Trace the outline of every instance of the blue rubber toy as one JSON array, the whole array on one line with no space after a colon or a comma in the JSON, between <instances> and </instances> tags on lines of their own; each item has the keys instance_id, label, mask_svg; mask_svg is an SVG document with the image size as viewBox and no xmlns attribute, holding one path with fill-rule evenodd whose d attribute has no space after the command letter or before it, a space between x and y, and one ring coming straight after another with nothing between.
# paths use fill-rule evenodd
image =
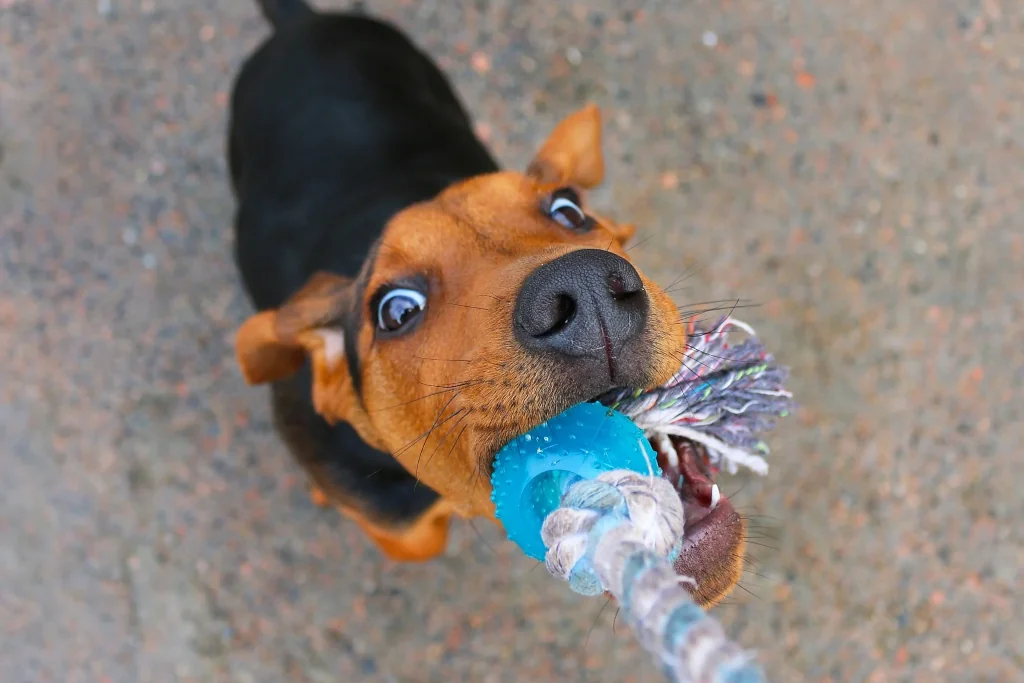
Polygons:
<instances>
[{"instance_id":1,"label":"blue rubber toy","mask_svg":"<svg viewBox=\"0 0 1024 683\"><path fill-rule=\"evenodd\" d=\"M641 430L625 415L598 403L583 403L574 406L507 444L496 456L492 478L492 499L496 506L496 516L504 527L509 538L531 557L543 562L546 549L541 537L541 527L546 516L559 506L563 495L572 484L584 479L592 479L602 473L618 469L627 469L644 474L662 475L656 455Z\"/></svg>"}]
</instances>

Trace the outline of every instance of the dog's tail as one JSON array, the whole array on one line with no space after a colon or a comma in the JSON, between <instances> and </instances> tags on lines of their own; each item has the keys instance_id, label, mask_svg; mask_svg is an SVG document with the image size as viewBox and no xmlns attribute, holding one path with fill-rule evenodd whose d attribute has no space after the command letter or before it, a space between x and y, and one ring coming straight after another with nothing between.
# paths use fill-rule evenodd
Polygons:
<instances>
[{"instance_id":1,"label":"dog's tail","mask_svg":"<svg viewBox=\"0 0 1024 683\"><path fill-rule=\"evenodd\" d=\"M316 11L304 0L256 0L263 14L275 29L288 25L300 19L312 16Z\"/></svg>"}]
</instances>

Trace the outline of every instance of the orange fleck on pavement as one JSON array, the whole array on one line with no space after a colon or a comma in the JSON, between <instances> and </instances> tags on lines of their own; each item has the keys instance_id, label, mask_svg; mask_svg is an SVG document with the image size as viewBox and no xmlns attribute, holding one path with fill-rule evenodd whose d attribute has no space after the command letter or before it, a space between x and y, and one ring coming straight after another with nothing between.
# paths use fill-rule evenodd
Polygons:
<instances>
[{"instance_id":1,"label":"orange fleck on pavement","mask_svg":"<svg viewBox=\"0 0 1024 683\"><path fill-rule=\"evenodd\" d=\"M482 52L475 52L471 58L471 65L474 71L480 74L484 74L490 71L491 65L490 57L486 54Z\"/></svg>"},{"instance_id":2,"label":"orange fleck on pavement","mask_svg":"<svg viewBox=\"0 0 1024 683\"><path fill-rule=\"evenodd\" d=\"M797 73L796 82L799 87L806 90L814 87L815 83L815 78L811 73L804 71Z\"/></svg>"}]
</instances>

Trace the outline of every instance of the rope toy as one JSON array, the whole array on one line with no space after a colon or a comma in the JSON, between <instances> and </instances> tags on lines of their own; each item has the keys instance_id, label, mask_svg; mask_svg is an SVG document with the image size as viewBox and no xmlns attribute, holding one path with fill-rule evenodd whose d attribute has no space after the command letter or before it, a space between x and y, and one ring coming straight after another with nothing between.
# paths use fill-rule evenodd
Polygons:
<instances>
[{"instance_id":1,"label":"rope toy","mask_svg":"<svg viewBox=\"0 0 1024 683\"><path fill-rule=\"evenodd\" d=\"M712 466L736 473L740 465L766 475L768 447L758 436L795 409L791 394L782 387L788 374L761 345L748 325L727 317L707 331L691 324L687 357L680 371L667 383L651 391L613 392L596 402L577 405L508 443L496 456L492 478L492 501L509 538L531 557L544 561L550 574L567 582L573 591L583 595L612 594L641 645L658 660L668 680L677 683L757 683L766 680L750 655L728 640L722 627L696 604L682 584L695 584L694 578L678 576L673 567L684 536L684 508L673 483L663 478L652 443L669 458L676 458L668 436L683 437L704 446ZM749 338L732 346L726 338L733 328L746 332Z\"/></svg>"}]
</instances>

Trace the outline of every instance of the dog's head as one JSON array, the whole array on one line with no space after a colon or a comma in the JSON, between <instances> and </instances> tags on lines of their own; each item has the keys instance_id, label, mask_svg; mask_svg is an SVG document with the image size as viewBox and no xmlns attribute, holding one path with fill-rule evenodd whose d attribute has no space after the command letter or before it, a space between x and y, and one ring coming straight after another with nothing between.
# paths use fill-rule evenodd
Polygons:
<instances>
[{"instance_id":1,"label":"dog's head","mask_svg":"<svg viewBox=\"0 0 1024 683\"><path fill-rule=\"evenodd\" d=\"M578 402L591 400L616 387L647 388L663 383L678 369L686 349L686 333L673 300L632 265L624 249L635 228L593 214L584 203L584 192L600 183L604 174L599 111L591 105L560 122L525 172L497 172L458 182L433 199L406 209L392 217L358 277L351 280L330 274L319 274L279 309L255 314L239 331L237 349L244 375L252 384L273 381L292 374L312 359L315 408L328 420L349 422L369 445L393 454L408 470L468 515L493 516L489 479L493 456L504 443ZM739 518L734 541L715 559L738 573L743 532Z\"/></svg>"}]
</instances>

